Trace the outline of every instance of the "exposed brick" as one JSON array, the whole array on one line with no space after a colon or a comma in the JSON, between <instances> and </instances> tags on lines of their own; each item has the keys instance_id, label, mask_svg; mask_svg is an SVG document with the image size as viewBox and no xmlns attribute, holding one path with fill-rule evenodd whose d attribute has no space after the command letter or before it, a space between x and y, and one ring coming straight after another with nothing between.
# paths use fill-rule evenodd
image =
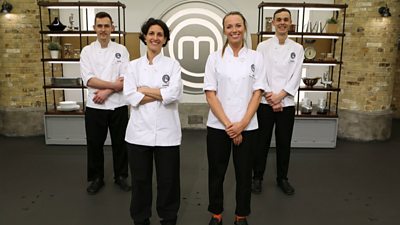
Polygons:
<instances>
[{"instance_id":1,"label":"exposed brick","mask_svg":"<svg viewBox=\"0 0 400 225\"><path fill-rule=\"evenodd\" d=\"M400 21L399 17L400 5L400 0L389 0L385 2L390 8L392 15L390 18L382 18L376 10L384 3L376 1L336 0L335 3L343 4L345 3L349 5L346 17L346 33L343 58L344 63L341 87L342 91L339 104L339 108L371 112L385 110L390 108L395 109L400 109L400 62L400 51L397 50L397 40L400 35ZM400 117L400 112L394 112L397 117Z\"/></svg>"}]
</instances>

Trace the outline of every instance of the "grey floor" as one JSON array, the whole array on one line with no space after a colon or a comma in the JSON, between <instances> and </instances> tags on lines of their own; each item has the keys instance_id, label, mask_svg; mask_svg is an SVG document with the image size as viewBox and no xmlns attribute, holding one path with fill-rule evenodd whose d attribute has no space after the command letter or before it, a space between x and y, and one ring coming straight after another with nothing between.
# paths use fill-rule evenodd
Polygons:
<instances>
[{"instance_id":1,"label":"grey floor","mask_svg":"<svg viewBox=\"0 0 400 225\"><path fill-rule=\"evenodd\" d=\"M295 196L286 196L275 185L275 154L273 150L268 160L267 173L264 183L264 192L260 195L252 195L252 213L248 220L251 225L400 225L400 121L396 120L393 124L392 137L389 141L361 143L339 140L335 149L294 149L292 154L289 177L296 190ZM43 137L18 138L0 137L0 225L119 225L132 224L129 214L130 193L121 192L113 183L111 151L106 147L106 187L95 196L86 195L86 158L84 146L45 146ZM207 162L205 152L205 131L184 131L181 156L182 200L178 224L183 225L208 225L209 215L207 208ZM231 166L227 174L225 184L225 200L224 225L233 224L235 183ZM155 209L151 224L159 224Z\"/></svg>"}]
</instances>

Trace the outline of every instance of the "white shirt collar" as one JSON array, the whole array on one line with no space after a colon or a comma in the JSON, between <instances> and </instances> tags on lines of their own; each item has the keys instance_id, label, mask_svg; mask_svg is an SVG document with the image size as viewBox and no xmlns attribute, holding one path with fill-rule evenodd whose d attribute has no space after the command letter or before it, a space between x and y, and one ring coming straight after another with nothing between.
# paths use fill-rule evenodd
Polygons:
<instances>
[{"instance_id":1,"label":"white shirt collar","mask_svg":"<svg viewBox=\"0 0 400 225\"><path fill-rule=\"evenodd\" d=\"M225 50L225 53L227 53L232 56L234 55L233 53L233 49L231 48L229 44L228 44ZM248 49L247 48L243 46L240 50L238 55L239 57L247 53Z\"/></svg>"},{"instance_id":2,"label":"white shirt collar","mask_svg":"<svg viewBox=\"0 0 400 225\"><path fill-rule=\"evenodd\" d=\"M153 65L158 63L161 59L161 58L163 55L161 52L160 53L156 55L153 59ZM147 51L146 54L144 56L146 62L149 66L150 63L147 56Z\"/></svg>"},{"instance_id":3,"label":"white shirt collar","mask_svg":"<svg viewBox=\"0 0 400 225\"><path fill-rule=\"evenodd\" d=\"M277 36L275 35L272 37L274 41L274 43L279 45L279 40ZM285 40L284 44L287 44L289 40L289 38L288 36Z\"/></svg>"},{"instance_id":4,"label":"white shirt collar","mask_svg":"<svg viewBox=\"0 0 400 225\"><path fill-rule=\"evenodd\" d=\"M95 46L98 48L101 48L101 44L97 39L95 42ZM110 39L107 45L107 48L111 46L111 42L112 42Z\"/></svg>"}]
</instances>

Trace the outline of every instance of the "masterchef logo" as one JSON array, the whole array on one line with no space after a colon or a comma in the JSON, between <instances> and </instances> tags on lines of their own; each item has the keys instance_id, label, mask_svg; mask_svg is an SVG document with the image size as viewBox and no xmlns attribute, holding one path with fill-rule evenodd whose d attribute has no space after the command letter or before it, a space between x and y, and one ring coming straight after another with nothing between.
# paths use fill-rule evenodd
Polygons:
<instances>
[{"instance_id":1,"label":"masterchef logo","mask_svg":"<svg viewBox=\"0 0 400 225\"><path fill-rule=\"evenodd\" d=\"M178 5L170 9L162 16L162 20L166 22L171 31L171 38L168 44L164 49L164 55L168 56L179 61L182 68L182 78L184 86L184 92L188 94L202 94L205 65L209 54L223 47L222 19L225 13L222 9L209 3L203 2L191 2Z\"/></svg>"}]
</instances>

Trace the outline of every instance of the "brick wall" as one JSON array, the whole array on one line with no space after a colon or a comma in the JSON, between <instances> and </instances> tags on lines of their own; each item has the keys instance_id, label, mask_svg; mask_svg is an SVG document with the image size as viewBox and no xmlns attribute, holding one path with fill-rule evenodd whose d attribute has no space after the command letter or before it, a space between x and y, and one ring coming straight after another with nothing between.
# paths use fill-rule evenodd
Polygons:
<instances>
[{"instance_id":1,"label":"brick wall","mask_svg":"<svg viewBox=\"0 0 400 225\"><path fill-rule=\"evenodd\" d=\"M400 35L399 37L399 41L397 44L397 51L396 70L394 80L393 97L391 106L393 111L393 116L396 118L400 118L400 42Z\"/></svg>"},{"instance_id":2,"label":"brick wall","mask_svg":"<svg viewBox=\"0 0 400 225\"><path fill-rule=\"evenodd\" d=\"M42 64L40 60L42 56L41 44L39 30L40 30L39 15L39 11L36 0L20 0L18 1L11 1L13 8L12 12L8 14L0 13L0 64L1 68L0 73L0 134L12 136L25 136L43 134L43 125L44 99L42 71ZM50 66L46 65L46 70L48 73ZM47 10L41 12L46 14ZM46 49L45 53L47 56L48 52Z\"/></svg>"},{"instance_id":3,"label":"brick wall","mask_svg":"<svg viewBox=\"0 0 400 225\"><path fill-rule=\"evenodd\" d=\"M0 14L0 31L1 35L0 48L1 61L0 80L0 107L5 108L18 108L41 107L44 103L42 84L42 66L40 61L41 55L41 50L39 30L39 18L38 7L35 0L21 0L19 1L12 1L13 7L12 13L8 14Z\"/></svg>"},{"instance_id":4,"label":"brick wall","mask_svg":"<svg viewBox=\"0 0 400 225\"><path fill-rule=\"evenodd\" d=\"M349 5L346 15L346 34L344 48L344 63L341 84L342 89L339 108L342 109L366 112L372 112L389 110L391 108L396 109L400 108L399 102L400 92L398 88L393 91L395 78L400 85L398 75L399 75L397 41L400 36L400 20L399 16L400 6L400 0L377 1L365 0L337 0L336 3L346 3ZM383 6L386 1L393 16L387 18L381 17L378 11L379 7Z\"/></svg>"}]
</instances>

